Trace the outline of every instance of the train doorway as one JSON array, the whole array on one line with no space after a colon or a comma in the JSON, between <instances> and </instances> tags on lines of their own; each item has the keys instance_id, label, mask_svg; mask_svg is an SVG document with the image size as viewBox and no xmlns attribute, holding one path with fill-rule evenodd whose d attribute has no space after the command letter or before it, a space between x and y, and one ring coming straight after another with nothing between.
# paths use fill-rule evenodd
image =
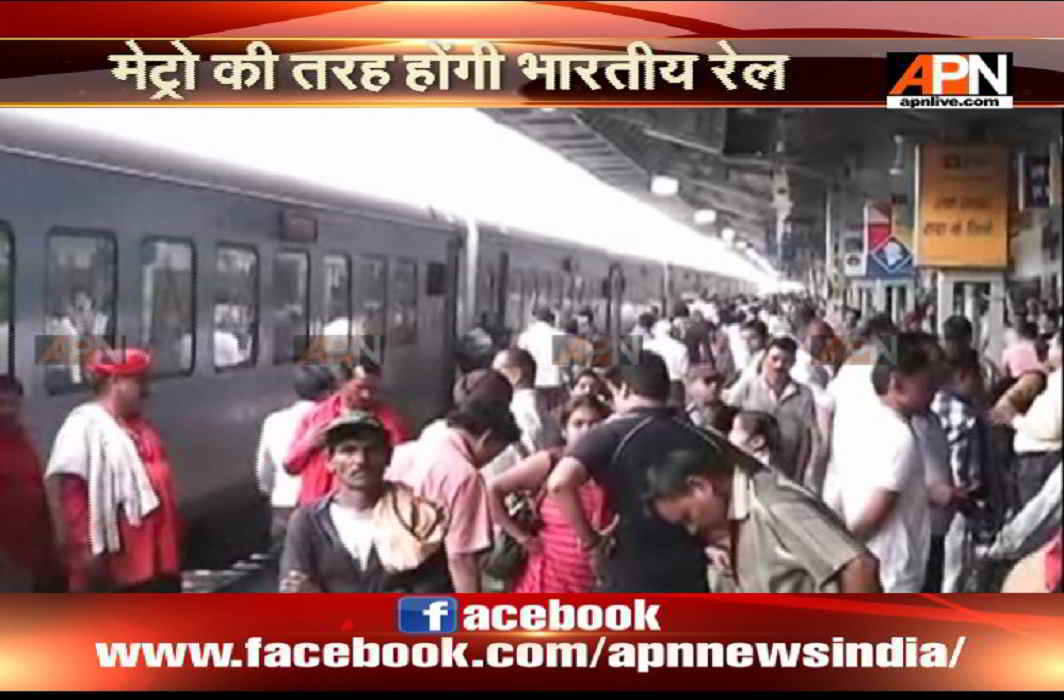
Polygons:
<instances>
[{"instance_id":1,"label":"train doorway","mask_svg":"<svg viewBox=\"0 0 1064 700\"><path fill-rule=\"evenodd\" d=\"M964 315L973 325L975 347L983 353L991 357L1000 357L1003 348L1006 303L1005 277L1001 271L939 270L936 293L937 331L941 334L945 320L952 315Z\"/></svg>"}]
</instances>

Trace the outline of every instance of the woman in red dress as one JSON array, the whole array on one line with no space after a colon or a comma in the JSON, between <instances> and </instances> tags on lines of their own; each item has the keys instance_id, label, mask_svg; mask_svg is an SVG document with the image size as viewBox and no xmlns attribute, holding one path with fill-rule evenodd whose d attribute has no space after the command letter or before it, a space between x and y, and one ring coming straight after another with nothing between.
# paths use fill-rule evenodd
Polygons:
<instances>
[{"instance_id":1,"label":"woman in red dress","mask_svg":"<svg viewBox=\"0 0 1064 700\"><path fill-rule=\"evenodd\" d=\"M513 585L512 591L522 593L590 593L594 580L590 558L555 502L549 497L539 498L539 516L542 526L535 534L524 532L508 513L504 503L508 494L521 491L542 492L548 476L564 451L564 447L555 447L533 454L493 480L488 485L493 517L496 523L525 547L528 553L526 566ZM572 445L590 429L609 415L609 408L594 396L579 396L569 401L560 411L566 446ZM581 504L591 524L601 531L609 523L610 515L606 507L604 492L590 479L580 490Z\"/></svg>"}]
</instances>

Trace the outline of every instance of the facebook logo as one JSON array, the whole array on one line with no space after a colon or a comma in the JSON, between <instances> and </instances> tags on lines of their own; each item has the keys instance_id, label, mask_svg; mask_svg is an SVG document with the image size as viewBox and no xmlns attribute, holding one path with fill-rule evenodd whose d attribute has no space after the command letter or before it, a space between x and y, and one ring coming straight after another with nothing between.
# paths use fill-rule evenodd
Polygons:
<instances>
[{"instance_id":1,"label":"facebook logo","mask_svg":"<svg viewBox=\"0 0 1064 700\"><path fill-rule=\"evenodd\" d=\"M458 622L458 608L457 599L450 597L425 597L403 597L398 602L398 625L401 632L412 634L451 634L457 632Z\"/></svg>"}]
</instances>

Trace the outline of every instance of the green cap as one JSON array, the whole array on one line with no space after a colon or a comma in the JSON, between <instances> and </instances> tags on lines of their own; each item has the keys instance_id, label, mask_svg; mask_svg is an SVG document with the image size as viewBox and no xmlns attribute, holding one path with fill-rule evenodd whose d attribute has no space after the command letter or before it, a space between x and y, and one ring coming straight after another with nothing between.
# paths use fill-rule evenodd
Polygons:
<instances>
[{"instance_id":1,"label":"green cap","mask_svg":"<svg viewBox=\"0 0 1064 700\"><path fill-rule=\"evenodd\" d=\"M324 431L326 444L336 443L351 433L363 429L378 431L383 435L386 441L390 442L390 435L382 423L371 413L365 411L357 410L341 415L328 424Z\"/></svg>"}]
</instances>

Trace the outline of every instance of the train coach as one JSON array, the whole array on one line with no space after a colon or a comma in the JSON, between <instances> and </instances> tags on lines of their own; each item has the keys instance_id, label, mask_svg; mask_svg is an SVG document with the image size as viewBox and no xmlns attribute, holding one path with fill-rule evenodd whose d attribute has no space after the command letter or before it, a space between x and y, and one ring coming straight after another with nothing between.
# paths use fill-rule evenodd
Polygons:
<instances>
[{"instance_id":1,"label":"train coach","mask_svg":"<svg viewBox=\"0 0 1064 700\"><path fill-rule=\"evenodd\" d=\"M186 528L184 562L188 568L219 568L264 546L268 505L257 495L252 467L262 417L291 401L292 364L308 360L313 337L333 337L339 327L349 343L368 342L382 361L384 395L418 428L447 408L456 338L473 320L484 320L511 337L524 326L534 305L549 304L563 316L588 305L602 330L627 333L639 308L705 289L729 293L747 290L748 283L656 261L626 257L489 223L466 221L426 207L399 204L105 137L0 114L0 373L15 373L26 386L26 420L40 449L46 452L67 412L91 396L75 345L63 339L94 336L114 346L147 346L155 357L150 413L166 440Z\"/></svg>"}]
</instances>

